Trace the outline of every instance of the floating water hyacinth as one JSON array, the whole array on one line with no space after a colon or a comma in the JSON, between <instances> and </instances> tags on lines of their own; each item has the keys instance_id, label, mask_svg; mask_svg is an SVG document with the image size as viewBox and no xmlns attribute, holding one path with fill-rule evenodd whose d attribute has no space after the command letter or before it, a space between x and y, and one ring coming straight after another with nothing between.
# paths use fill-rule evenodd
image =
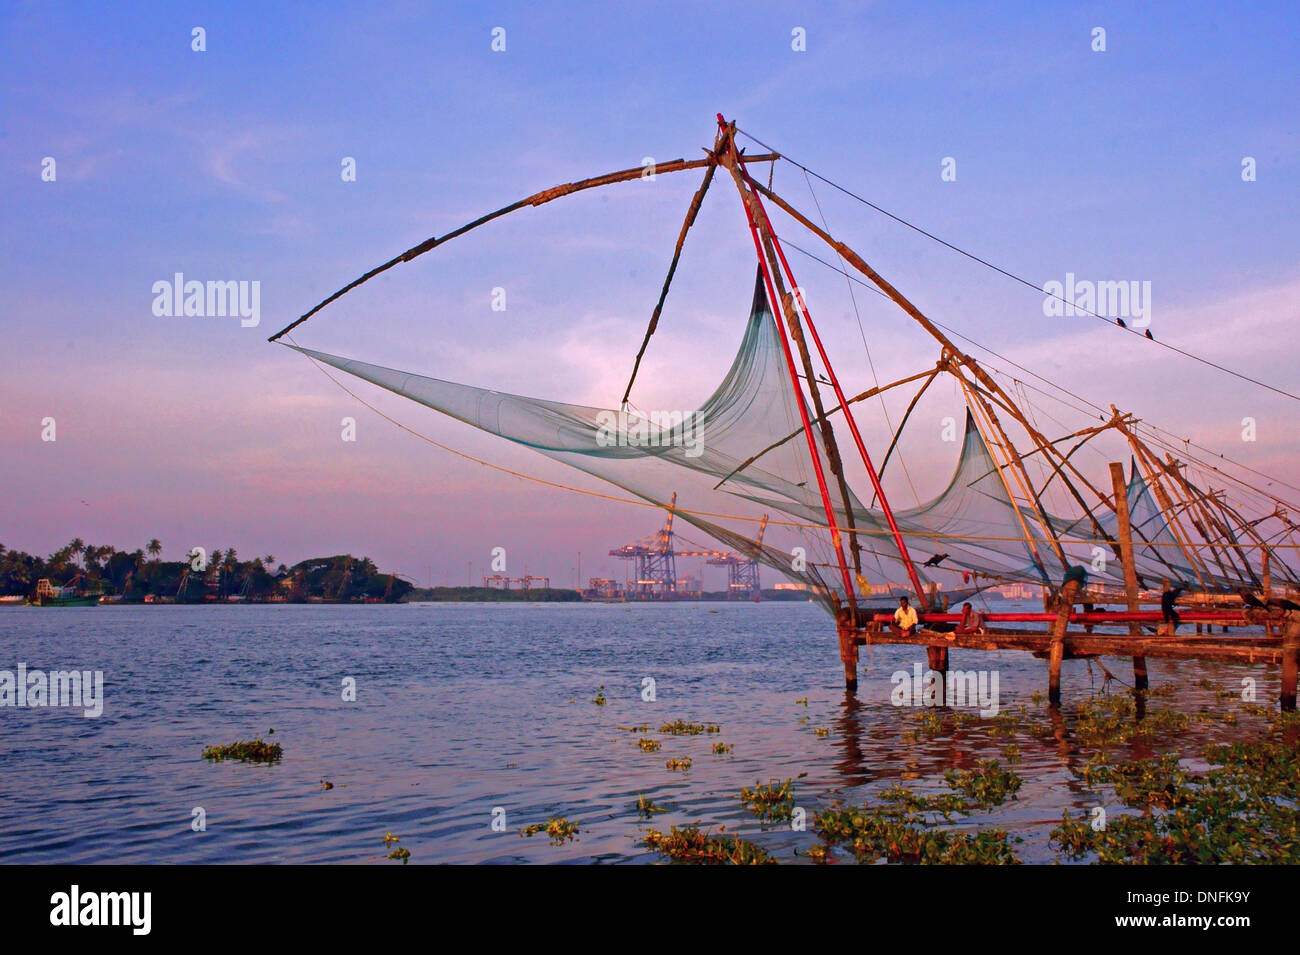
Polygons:
<instances>
[{"instance_id":1,"label":"floating water hyacinth","mask_svg":"<svg viewBox=\"0 0 1300 955\"><path fill-rule=\"evenodd\" d=\"M657 805L651 800L646 798L643 794L639 794L636 808L639 816L643 818L649 818L652 814L668 812L668 810Z\"/></svg>"},{"instance_id":2,"label":"floating water hyacinth","mask_svg":"<svg viewBox=\"0 0 1300 955\"><path fill-rule=\"evenodd\" d=\"M282 746L277 743L268 743L258 737L251 741L240 741L229 744L204 747L202 758L214 761L233 759L246 762L260 762L271 763L278 762L282 757Z\"/></svg>"},{"instance_id":3,"label":"floating water hyacinth","mask_svg":"<svg viewBox=\"0 0 1300 955\"><path fill-rule=\"evenodd\" d=\"M642 737L638 741L638 745L641 750L645 752L655 752L661 750L661 743L651 738Z\"/></svg>"},{"instance_id":4,"label":"floating water hyacinth","mask_svg":"<svg viewBox=\"0 0 1300 955\"><path fill-rule=\"evenodd\" d=\"M720 732L720 725L714 724L693 723L679 719L660 727L660 732L672 735L698 735L707 733L711 734Z\"/></svg>"},{"instance_id":5,"label":"floating water hyacinth","mask_svg":"<svg viewBox=\"0 0 1300 955\"><path fill-rule=\"evenodd\" d=\"M743 788L740 794L741 801L758 817L766 822L781 821L790 819L795 805L792 788L794 779L788 778L782 781L773 780L766 784L756 782L755 786L752 790L747 787Z\"/></svg>"},{"instance_id":6,"label":"floating water hyacinth","mask_svg":"<svg viewBox=\"0 0 1300 955\"><path fill-rule=\"evenodd\" d=\"M671 758L665 762L665 767L671 771L683 770L689 770L692 764L691 757L682 757L680 758Z\"/></svg>"},{"instance_id":7,"label":"floating water hyacinth","mask_svg":"<svg viewBox=\"0 0 1300 955\"><path fill-rule=\"evenodd\" d=\"M552 817L545 823L530 824L521 830L521 836L530 837L544 831L548 834L552 845L561 845L567 841L576 840L581 830L579 823L571 822L563 817Z\"/></svg>"},{"instance_id":8,"label":"floating water hyacinth","mask_svg":"<svg viewBox=\"0 0 1300 955\"><path fill-rule=\"evenodd\" d=\"M697 864L736 865L776 864L776 860L760 847L739 837L723 835L711 836L696 826L674 827L666 834L653 829L647 832L641 844L675 862Z\"/></svg>"},{"instance_id":9,"label":"floating water hyacinth","mask_svg":"<svg viewBox=\"0 0 1300 955\"><path fill-rule=\"evenodd\" d=\"M989 760L980 763L977 770L949 770L944 773L944 778L949 787L962 793L975 805L984 808L1001 805L1009 797L1014 799L1023 782L1021 778L1009 770L1003 770L997 760Z\"/></svg>"}]
</instances>

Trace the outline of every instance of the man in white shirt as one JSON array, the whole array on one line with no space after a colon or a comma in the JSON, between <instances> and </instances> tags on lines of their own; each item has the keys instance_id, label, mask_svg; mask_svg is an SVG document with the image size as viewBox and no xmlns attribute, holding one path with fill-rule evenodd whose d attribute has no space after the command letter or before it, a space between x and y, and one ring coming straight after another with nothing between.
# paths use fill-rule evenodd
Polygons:
<instances>
[{"instance_id":1,"label":"man in white shirt","mask_svg":"<svg viewBox=\"0 0 1300 955\"><path fill-rule=\"evenodd\" d=\"M910 606L908 597L903 596L899 598L899 607L895 612L891 628L897 635L912 636L916 631L919 624L919 619L916 611Z\"/></svg>"}]
</instances>

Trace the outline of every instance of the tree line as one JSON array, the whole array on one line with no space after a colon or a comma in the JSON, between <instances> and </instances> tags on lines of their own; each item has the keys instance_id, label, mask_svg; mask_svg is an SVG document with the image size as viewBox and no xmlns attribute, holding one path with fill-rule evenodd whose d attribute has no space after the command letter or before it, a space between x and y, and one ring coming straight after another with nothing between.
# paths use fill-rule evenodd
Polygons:
<instances>
[{"instance_id":1,"label":"tree line","mask_svg":"<svg viewBox=\"0 0 1300 955\"><path fill-rule=\"evenodd\" d=\"M162 543L155 538L133 552L106 545L91 545L77 537L45 558L0 546L0 595L32 596L40 579L48 579L56 587L73 587L77 592L118 596L122 601L142 601L147 597L192 602L238 598L251 601L286 600L294 603L310 600L399 602L414 585L396 575L380 573L372 559L347 555L313 558L288 566L270 554L242 560L234 547L212 549L200 557L193 552L183 561L162 561Z\"/></svg>"}]
</instances>

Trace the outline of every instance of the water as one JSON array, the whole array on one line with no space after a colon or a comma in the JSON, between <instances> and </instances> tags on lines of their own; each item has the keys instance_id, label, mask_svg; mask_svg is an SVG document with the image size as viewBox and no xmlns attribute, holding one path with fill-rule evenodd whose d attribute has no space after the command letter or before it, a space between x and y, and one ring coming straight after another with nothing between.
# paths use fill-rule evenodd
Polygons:
<instances>
[{"instance_id":1,"label":"water","mask_svg":"<svg viewBox=\"0 0 1300 955\"><path fill-rule=\"evenodd\" d=\"M831 619L812 604L252 605L0 609L0 668L104 670L106 703L100 719L86 719L79 710L0 708L0 863L392 863L384 859L383 834L397 834L413 862L649 862L634 805L639 793L670 809L648 825L699 823L745 834L789 862L813 843L812 814L838 801L860 802L899 780L922 791L940 791L942 770L1003 755L1010 741L1022 750L1015 770L1027 780L1016 801L961 824L1004 827L1024 840L1016 849L1027 862L1054 861L1046 836L1065 808L1083 813L1098 801L1069 771L1082 758L1067 744L1042 734L997 735L991 720L978 719L950 736L911 738L917 711L890 705L891 673L926 660L921 647L878 647L863 651L858 702L845 700ZM1260 702L1276 701L1276 672L1266 667L1228 667L1152 660L1152 687L1177 682L1177 694L1153 700L1153 707L1230 709L1196 681L1237 688L1243 675L1258 679ZM1046 664L1026 654L956 651L954 669L997 669L1002 710L1022 705L1041 715L1029 696L1046 688ZM760 825L736 799L741 786L800 774L796 802L808 812L809 832ZM279 765L211 763L199 757L204 746L266 734L285 748ZM580 822L579 841L553 847L544 834L522 839L518 829L555 815ZM721 724L721 734L680 737L618 729L679 719ZM1100 685L1081 660L1064 665L1065 711ZM1179 734L1181 746L1220 741L1229 729L1208 719ZM635 743L641 735L663 739L661 752L643 753ZM688 772L669 772L664 760L684 755L694 760ZM356 679L357 701L343 702L342 680ZM645 677L655 679L657 701L640 699ZM1125 660L1105 661L1117 677L1131 678ZM194 808L206 813L206 832L191 831ZM506 832L490 828L497 807L505 810ZM730 756L710 752L717 739L735 747ZM603 684L607 706L591 702Z\"/></svg>"}]
</instances>

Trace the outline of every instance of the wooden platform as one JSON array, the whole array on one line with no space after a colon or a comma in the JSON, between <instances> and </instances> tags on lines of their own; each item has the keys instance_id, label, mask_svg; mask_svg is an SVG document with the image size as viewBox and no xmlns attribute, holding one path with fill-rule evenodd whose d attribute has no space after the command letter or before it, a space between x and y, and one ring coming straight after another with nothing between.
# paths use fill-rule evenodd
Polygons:
<instances>
[{"instance_id":1,"label":"wooden platform","mask_svg":"<svg viewBox=\"0 0 1300 955\"><path fill-rule=\"evenodd\" d=\"M1090 633L1081 630L1065 632L1064 636L1063 659L1107 656L1194 659L1223 662L1281 664L1283 651L1282 637L1267 637L1263 633L1219 636L1134 636ZM887 630L873 632L861 631L854 641L860 646L892 644L988 651L1025 651L1044 656L1049 653L1053 637L1051 633L986 627L983 634L974 635L943 633L922 629L912 636L901 636Z\"/></svg>"},{"instance_id":2,"label":"wooden platform","mask_svg":"<svg viewBox=\"0 0 1300 955\"><path fill-rule=\"evenodd\" d=\"M1280 707L1284 711L1294 711L1300 674L1300 610L1245 610L1240 617L1248 632L1217 635L1200 634L1174 635L1148 634L1134 621L1128 634L1091 633L1082 629L1070 629L1071 611L1065 608L1051 627L1041 630L988 626L979 634L960 634L927 629L923 627L911 634L897 633L872 616L866 624L858 624L847 610L840 615L837 626L847 690L856 691L859 647L866 645L910 645L926 647L929 669L943 675L949 671L949 650L1006 651L1026 652L1048 660L1048 699L1051 706L1059 705L1062 660L1111 656L1132 658L1134 691L1141 694L1148 689L1146 658L1199 660L1209 662L1277 665L1281 667Z\"/></svg>"}]
</instances>

